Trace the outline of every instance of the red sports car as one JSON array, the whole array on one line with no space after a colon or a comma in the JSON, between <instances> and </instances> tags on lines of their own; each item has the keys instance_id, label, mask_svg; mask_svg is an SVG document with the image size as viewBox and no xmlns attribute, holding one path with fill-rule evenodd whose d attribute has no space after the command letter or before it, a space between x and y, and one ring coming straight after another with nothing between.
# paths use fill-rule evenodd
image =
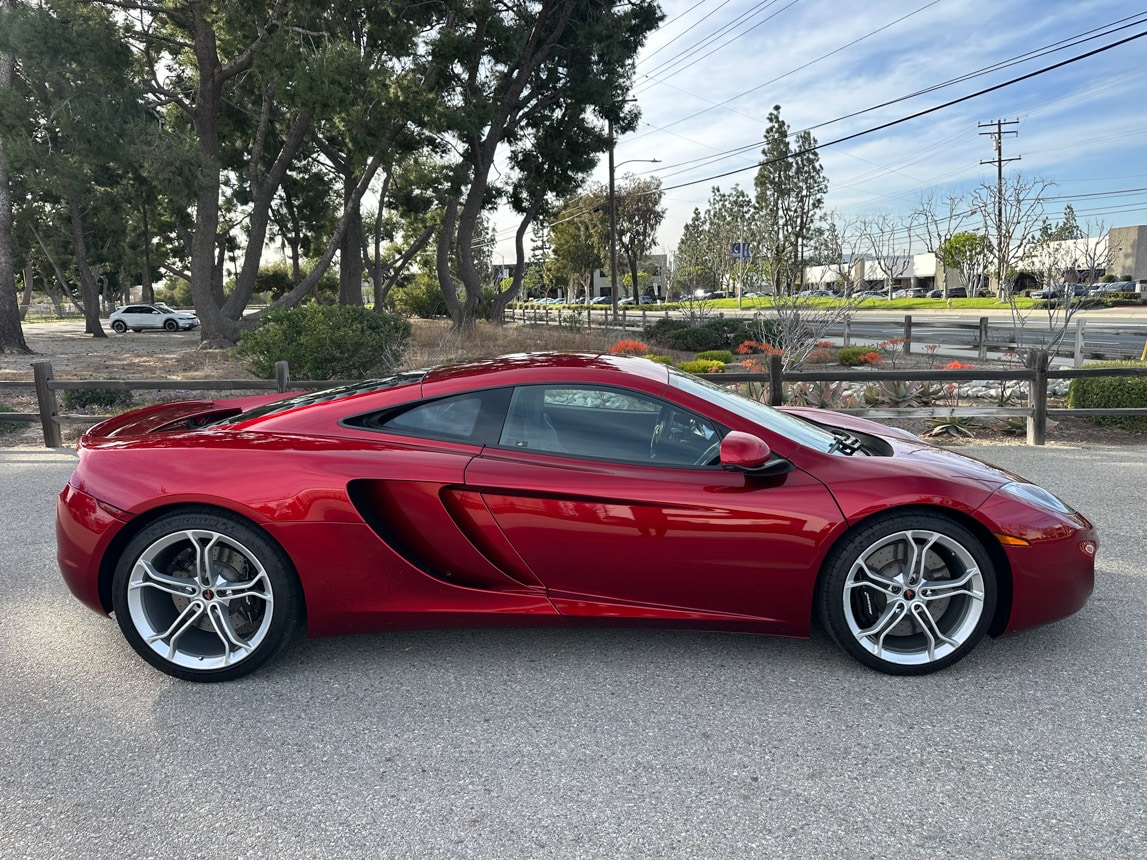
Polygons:
<instances>
[{"instance_id":1,"label":"red sports car","mask_svg":"<svg viewBox=\"0 0 1147 860\"><path fill-rule=\"evenodd\" d=\"M100 613L114 613L130 645L154 667L181 678L206 682L236 678L267 662L303 631L315 636L397 629L491 625L641 625L806 636L815 617L852 657L885 673L922 675L966 656L984 634L1005 634L1064 618L1084 605L1092 589L1097 538L1090 522L1046 491L1008 473L866 420L807 408L778 410L643 358L541 353L467 362L314 393L155 405L117 417L92 428L79 442L80 463L58 502L58 559L73 594Z\"/></svg>"}]
</instances>

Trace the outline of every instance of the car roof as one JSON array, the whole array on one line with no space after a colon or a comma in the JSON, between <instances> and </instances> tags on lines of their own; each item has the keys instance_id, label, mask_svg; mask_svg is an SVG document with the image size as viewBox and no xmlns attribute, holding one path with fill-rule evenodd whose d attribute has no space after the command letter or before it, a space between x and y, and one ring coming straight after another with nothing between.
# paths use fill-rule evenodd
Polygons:
<instances>
[{"instance_id":1,"label":"car roof","mask_svg":"<svg viewBox=\"0 0 1147 860\"><path fill-rule=\"evenodd\" d=\"M312 432L319 428L313 421L322 423L343 418L347 413L361 413L380 408L388 408L413 400L437 398L460 392L514 385L572 383L623 386L656 395L665 391L669 384L669 371L664 365L644 359L621 356L560 353L526 353L445 364L426 371L407 371L386 379L370 380L324 391L310 392L267 403L232 419L227 423L247 429L263 428L291 432Z\"/></svg>"},{"instance_id":2,"label":"car roof","mask_svg":"<svg viewBox=\"0 0 1147 860\"><path fill-rule=\"evenodd\" d=\"M442 365L429 371L423 381L422 397L437 397L456 391L507 385L571 382L592 383L605 385L621 384L659 393L668 385L669 372L664 365L641 358L603 354L561 353L548 352L514 354Z\"/></svg>"}]
</instances>

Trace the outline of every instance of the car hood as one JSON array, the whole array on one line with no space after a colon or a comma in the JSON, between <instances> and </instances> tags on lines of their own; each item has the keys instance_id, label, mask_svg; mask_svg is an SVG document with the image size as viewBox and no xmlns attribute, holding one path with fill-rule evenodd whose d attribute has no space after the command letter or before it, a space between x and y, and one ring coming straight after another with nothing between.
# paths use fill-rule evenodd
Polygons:
<instances>
[{"instance_id":1,"label":"car hood","mask_svg":"<svg viewBox=\"0 0 1147 860\"><path fill-rule=\"evenodd\" d=\"M855 416L831 411L808 408L784 408L790 413L819 425L879 437L889 445L887 456L865 457L845 457L817 454L808 458L808 468L830 487L845 481L896 477L906 484L917 480L940 481L940 486L978 488L974 494L985 498L1005 484L1026 481L1023 477L969 456L924 442L909 432Z\"/></svg>"}]
</instances>

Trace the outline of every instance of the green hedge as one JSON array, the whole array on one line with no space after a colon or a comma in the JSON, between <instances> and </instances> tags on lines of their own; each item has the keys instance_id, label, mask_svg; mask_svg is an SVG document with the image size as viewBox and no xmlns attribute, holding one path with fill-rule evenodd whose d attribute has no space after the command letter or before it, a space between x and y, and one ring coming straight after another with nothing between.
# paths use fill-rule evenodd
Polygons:
<instances>
[{"instance_id":1,"label":"green hedge","mask_svg":"<svg viewBox=\"0 0 1147 860\"><path fill-rule=\"evenodd\" d=\"M61 397L63 409L72 410L93 408L100 410L124 410L130 408L133 404L133 392L129 390L105 389L82 390L72 389L65 389Z\"/></svg>"},{"instance_id":2,"label":"green hedge","mask_svg":"<svg viewBox=\"0 0 1147 860\"><path fill-rule=\"evenodd\" d=\"M274 378L274 364L280 360L287 360L292 378L317 380L340 379L360 379L389 373L400 365L411 334L411 325L407 320L392 314L359 306L332 306L309 304L267 315L255 329L243 333L235 353L250 359L252 372L263 378Z\"/></svg>"},{"instance_id":3,"label":"green hedge","mask_svg":"<svg viewBox=\"0 0 1147 860\"><path fill-rule=\"evenodd\" d=\"M735 347L744 341L757 339L756 327L744 320L735 318L723 318L710 319L695 325L686 319L665 317L644 328L645 339L659 347L690 352L700 352L708 350L725 350Z\"/></svg>"},{"instance_id":4,"label":"green hedge","mask_svg":"<svg viewBox=\"0 0 1147 860\"><path fill-rule=\"evenodd\" d=\"M688 373L699 374L720 373L724 372L725 367L724 362L699 359L678 363L677 368Z\"/></svg>"},{"instance_id":5,"label":"green hedge","mask_svg":"<svg viewBox=\"0 0 1147 860\"><path fill-rule=\"evenodd\" d=\"M838 349L836 355L837 363L844 367L855 367L863 364L861 358L870 353L879 351L873 346L851 346Z\"/></svg>"},{"instance_id":6,"label":"green hedge","mask_svg":"<svg viewBox=\"0 0 1147 860\"><path fill-rule=\"evenodd\" d=\"M733 352L726 350L709 350L697 354L695 357L697 360L718 361L724 364L730 364L733 360Z\"/></svg>"},{"instance_id":7,"label":"green hedge","mask_svg":"<svg viewBox=\"0 0 1147 860\"><path fill-rule=\"evenodd\" d=\"M1082 409L1093 408L1099 409L1116 408L1147 408L1147 377L1100 377L1096 378L1078 378L1071 381L1066 401L1066 407ZM1132 417L1100 416L1087 419L1101 425L1137 431L1147 431L1147 417ZM1084 366L1090 368L1115 367L1147 367L1147 363L1135 361L1089 363Z\"/></svg>"},{"instance_id":8,"label":"green hedge","mask_svg":"<svg viewBox=\"0 0 1147 860\"><path fill-rule=\"evenodd\" d=\"M13 432L24 427L24 423L7 421L0 421L0 433L8 433ZM0 413L18 411L0 403Z\"/></svg>"}]
</instances>

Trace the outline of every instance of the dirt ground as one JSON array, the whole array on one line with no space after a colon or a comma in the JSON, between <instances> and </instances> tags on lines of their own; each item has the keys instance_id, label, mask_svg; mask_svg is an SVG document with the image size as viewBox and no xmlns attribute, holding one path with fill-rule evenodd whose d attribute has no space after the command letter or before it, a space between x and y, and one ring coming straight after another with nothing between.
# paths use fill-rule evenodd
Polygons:
<instances>
[{"instance_id":1,"label":"dirt ground","mask_svg":"<svg viewBox=\"0 0 1147 860\"><path fill-rule=\"evenodd\" d=\"M82 321L71 321L25 324L25 338L34 354L0 353L0 381L32 381L32 361L51 361L54 376L59 379L153 379L188 380L186 396L195 396L193 382L198 379L254 379L245 362L225 350L200 350L199 332L145 332L94 338L83 333ZM616 332L593 331L577 333L518 324L483 329L473 338L463 341L451 333L446 323L417 321L405 364L411 367L427 366L450 360L525 351L552 350L602 351L620 338ZM1097 426L1082 419L1066 419L1049 423L1048 440L1050 446L1090 447L1097 444L1147 444L1147 434ZM979 444L1024 444L1024 436L1004 434L982 425L970 441L945 436L932 440L944 445ZM0 445L43 444L39 425L29 425L0 434ZM32 391L5 391L0 401L14 411L33 412L37 409ZM951 359L915 354L896 358L896 368L938 367ZM922 436L932 428L930 420L894 422ZM981 366L999 369L999 362L988 362ZM145 403L147 395L139 392L136 399Z\"/></svg>"}]
</instances>

